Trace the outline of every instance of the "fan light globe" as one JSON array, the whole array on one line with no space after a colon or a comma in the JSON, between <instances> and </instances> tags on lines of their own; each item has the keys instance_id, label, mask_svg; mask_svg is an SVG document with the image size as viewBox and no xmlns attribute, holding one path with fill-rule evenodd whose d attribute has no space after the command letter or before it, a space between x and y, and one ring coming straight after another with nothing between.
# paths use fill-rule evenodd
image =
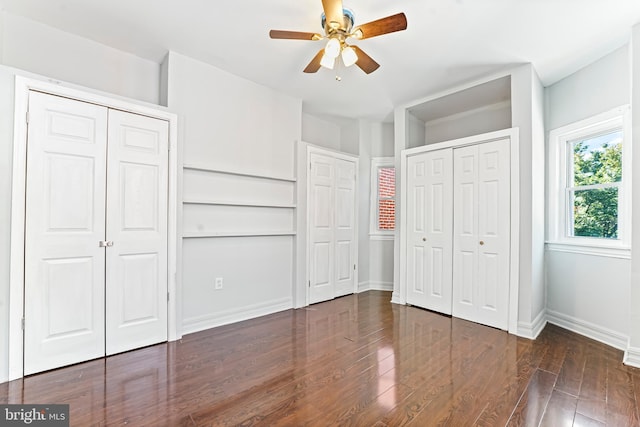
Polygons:
<instances>
[{"instance_id":1,"label":"fan light globe","mask_svg":"<svg viewBox=\"0 0 640 427\"><path fill-rule=\"evenodd\" d=\"M328 42L325 48L325 56L335 59L340 53L341 48L340 41L334 38L331 38Z\"/></svg>"},{"instance_id":2,"label":"fan light globe","mask_svg":"<svg viewBox=\"0 0 640 427\"><path fill-rule=\"evenodd\" d=\"M335 58L327 55L326 50L325 53L322 57L320 63L320 65L324 67L329 69L333 69L335 61Z\"/></svg>"},{"instance_id":3,"label":"fan light globe","mask_svg":"<svg viewBox=\"0 0 640 427\"><path fill-rule=\"evenodd\" d=\"M350 46L345 46L347 47L344 47L341 54L343 62L346 67L349 67L356 63L358 59L357 55L354 48Z\"/></svg>"}]
</instances>

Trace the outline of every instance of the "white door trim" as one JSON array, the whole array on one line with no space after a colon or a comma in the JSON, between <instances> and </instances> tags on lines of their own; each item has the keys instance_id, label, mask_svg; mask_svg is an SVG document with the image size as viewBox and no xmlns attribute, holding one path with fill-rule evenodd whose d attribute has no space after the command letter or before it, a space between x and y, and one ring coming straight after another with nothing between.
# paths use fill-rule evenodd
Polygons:
<instances>
[{"instance_id":1,"label":"white door trim","mask_svg":"<svg viewBox=\"0 0 640 427\"><path fill-rule=\"evenodd\" d=\"M114 98L101 94L88 92L82 90L16 75L15 88L13 170L12 177L10 267L9 312L9 372L8 381L23 377L23 340L22 321L24 310L24 247L26 179L27 118L29 90L37 91L87 102L168 121L169 125L169 174L168 215L168 287L169 291L168 314L168 340L173 341L181 338L178 315L181 298L181 290L177 283L178 273L178 261L181 254L180 240L181 228L178 221L181 216L180 208L181 192L179 185L181 181L181 170L178 166L181 160L178 146L177 115L157 107L138 104L129 100Z\"/></svg>"},{"instance_id":2,"label":"white door trim","mask_svg":"<svg viewBox=\"0 0 640 427\"><path fill-rule=\"evenodd\" d=\"M356 204L355 219L355 237L356 241L354 258L358 261L359 217L358 213L359 195L359 175L359 157L354 155L307 144L306 148L305 165L307 179L306 180L306 204L307 208L306 217L306 232L305 263L306 272L305 277L305 306L310 305L310 290L308 284L310 281L310 252L311 218L311 213L308 208L310 205L310 189L311 181L309 178L308 169L310 162L310 157L312 153L354 162L355 164L355 180L354 195ZM358 278L359 266L354 273L354 294L358 292Z\"/></svg>"},{"instance_id":3,"label":"white door trim","mask_svg":"<svg viewBox=\"0 0 640 427\"><path fill-rule=\"evenodd\" d=\"M407 187L404 183L408 182L407 158L420 153L447 148L457 148L506 138L510 138L510 191L511 223L509 289L509 310L508 333L517 334L518 324L519 268L520 204L520 181L519 158L519 128L512 128L434 144L409 149L401 150L400 172L402 181L400 199L400 240L399 244L400 256L400 304L406 304L407 284L407 214L406 210L407 196Z\"/></svg>"}]
</instances>

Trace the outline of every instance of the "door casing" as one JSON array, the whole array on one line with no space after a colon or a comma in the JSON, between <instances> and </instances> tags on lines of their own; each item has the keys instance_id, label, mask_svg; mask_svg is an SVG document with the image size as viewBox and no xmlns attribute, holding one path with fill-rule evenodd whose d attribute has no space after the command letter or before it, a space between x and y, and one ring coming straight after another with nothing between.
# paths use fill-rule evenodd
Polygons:
<instances>
[{"instance_id":1,"label":"door casing","mask_svg":"<svg viewBox=\"0 0 640 427\"><path fill-rule=\"evenodd\" d=\"M357 265L358 255L358 221L359 179L358 175L359 167L359 158L349 154L309 145L306 145L305 168L308 175L312 153L344 160L350 161L355 163L355 173L354 196L356 205L354 222L355 246L355 252L354 257ZM311 242L311 216L313 213L308 210L306 213L306 246L305 244L306 274L305 283L309 283L311 279L311 261L310 256L311 252L310 248ZM306 186L306 207L311 206L310 200L311 194L310 188L311 182L310 176L307 175ZM356 267L354 273L354 284L353 293L357 293L358 287L358 268ZM306 286L306 301L305 306L310 304L310 286Z\"/></svg>"}]
</instances>

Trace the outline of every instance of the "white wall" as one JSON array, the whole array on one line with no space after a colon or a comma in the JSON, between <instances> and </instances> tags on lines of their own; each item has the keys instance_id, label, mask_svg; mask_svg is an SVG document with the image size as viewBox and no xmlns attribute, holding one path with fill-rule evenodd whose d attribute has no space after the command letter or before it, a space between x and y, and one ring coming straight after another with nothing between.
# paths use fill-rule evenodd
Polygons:
<instances>
[{"instance_id":1,"label":"white wall","mask_svg":"<svg viewBox=\"0 0 640 427\"><path fill-rule=\"evenodd\" d=\"M625 354L625 363L635 366L640 368L640 285L640 258L635 250L632 252L631 267L629 306L630 310L629 323L629 341L627 350ZM632 156L632 164L640 165L640 149L634 148L640 146L640 24L633 26L630 50L631 54L631 85L632 137L634 149ZM633 206L632 211L632 237L631 246L637 248L640 244L640 187L638 177L638 172L636 172L632 193Z\"/></svg>"},{"instance_id":2,"label":"white wall","mask_svg":"<svg viewBox=\"0 0 640 427\"><path fill-rule=\"evenodd\" d=\"M629 312L629 291L628 286L630 278L629 260L555 251L548 251L546 255L547 295L547 315L550 322L586 335L622 349L626 348L627 340L627 327Z\"/></svg>"},{"instance_id":3,"label":"white wall","mask_svg":"<svg viewBox=\"0 0 640 427\"><path fill-rule=\"evenodd\" d=\"M430 121L425 123L425 145L476 135L493 131L511 128L511 107L509 101L497 104L489 105L478 109L467 111L450 116Z\"/></svg>"},{"instance_id":4,"label":"white wall","mask_svg":"<svg viewBox=\"0 0 640 427\"><path fill-rule=\"evenodd\" d=\"M281 208L246 206L251 204L284 205L295 203L296 194L295 183L291 180L295 174L295 147L301 136L301 100L292 98L174 52L170 52L168 60L168 106L179 115L181 121L184 165L212 169L208 172L184 168L184 200L207 200L210 204L183 204L183 233L192 236L208 236L214 234L264 233L295 230L294 208ZM183 240L183 332L187 333L292 307L294 291L294 263L295 237L284 236L213 237L187 238ZM224 278L224 289L215 290L213 285L216 277Z\"/></svg>"},{"instance_id":5,"label":"white wall","mask_svg":"<svg viewBox=\"0 0 640 427\"><path fill-rule=\"evenodd\" d=\"M370 181L372 149L373 129L372 123L366 120L359 120L359 183L358 218L359 222L358 237L358 263L359 267L358 276L358 291L361 292L371 289L370 282L370 267L373 262L370 255L369 221L371 185Z\"/></svg>"},{"instance_id":6,"label":"white wall","mask_svg":"<svg viewBox=\"0 0 640 427\"><path fill-rule=\"evenodd\" d=\"M334 123L317 117L307 113L303 113L301 126L302 140L308 143L330 149L340 151L342 138L341 133L341 127Z\"/></svg>"},{"instance_id":7,"label":"white wall","mask_svg":"<svg viewBox=\"0 0 640 427\"><path fill-rule=\"evenodd\" d=\"M407 110L406 115L406 123L405 125L407 130L406 143L406 148L413 148L421 146L425 144L426 137L425 132L426 127L424 122L409 112Z\"/></svg>"},{"instance_id":8,"label":"white wall","mask_svg":"<svg viewBox=\"0 0 640 427\"><path fill-rule=\"evenodd\" d=\"M544 256L544 217L545 213L544 202L544 149L545 145L543 123L544 113L542 101L542 86L532 64L525 64L513 70L511 77L511 92L512 126L519 128L520 165L519 163L520 183L519 289L518 332L521 336L535 337L544 325L544 266L542 261Z\"/></svg>"},{"instance_id":9,"label":"white wall","mask_svg":"<svg viewBox=\"0 0 640 427\"><path fill-rule=\"evenodd\" d=\"M12 167L13 145L14 77L13 70L0 66L0 384L8 379L9 317L9 284L10 262L10 230Z\"/></svg>"},{"instance_id":10,"label":"white wall","mask_svg":"<svg viewBox=\"0 0 640 427\"><path fill-rule=\"evenodd\" d=\"M393 254L394 240L381 240L370 237L370 221L371 199L376 196L371 192L376 190L371 188L371 158L376 157L393 157L394 145L393 124L359 120L359 127L360 146L359 150L360 162L359 189L360 193L359 212L359 291L373 290L393 290L393 267L394 263Z\"/></svg>"},{"instance_id":11,"label":"white wall","mask_svg":"<svg viewBox=\"0 0 640 427\"><path fill-rule=\"evenodd\" d=\"M546 259L547 305L549 321L600 340L620 348L625 348L628 329L631 260L573 253L567 253L547 250ZM546 119L546 132L554 129L607 111L630 102L631 87L630 82L628 47L625 46L545 89Z\"/></svg>"},{"instance_id":12,"label":"white wall","mask_svg":"<svg viewBox=\"0 0 640 427\"><path fill-rule=\"evenodd\" d=\"M629 46L624 46L545 89L546 130L551 130L587 118L630 102Z\"/></svg>"},{"instance_id":13,"label":"white wall","mask_svg":"<svg viewBox=\"0 0 640 427\"><path fill-rule=\"evenodd\" d=\"M31 20L4 12L0 12L1 50L0 63L52 78L119 95L155 104L159 104L160 72L160 64L146 60L101 44L54 28Z\"/></svg>"}]
</instances>

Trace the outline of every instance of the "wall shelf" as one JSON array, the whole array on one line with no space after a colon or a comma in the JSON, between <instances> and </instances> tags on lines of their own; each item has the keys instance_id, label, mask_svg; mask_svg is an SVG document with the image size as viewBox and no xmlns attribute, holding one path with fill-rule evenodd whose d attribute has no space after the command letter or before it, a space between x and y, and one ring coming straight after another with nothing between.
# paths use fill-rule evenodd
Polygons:
<instances>
[{"instance_id":1,"label":"wall shelf","mask_svg":"<svg viewBox=\"0 0 640 427\"><path fill-rule=\"evenodd\" d=\"M191 170L196 171L216 173L230 175L240 176L252 178L290 182L296 182L296 178L288 177L282 177L260 174L247 173L241 172L208 167L194 165L190 165L184 164L183 167L186 170Z\"/></svg>"},{"instance_id":2,"label":"wall shelf","mask_svg":"<svg viewBox=\"0 0 640 427\"><path fill-rule=\"evenodd\" d=\"M183 239L206 238L236 237L258 237L281 236L295 236L297 233L294 231L265 231L253 232L249 231L245 232L183 232Z\"/></svg>"},{"instance_id":3,"label":"wall shelf","mask_svg":"<svg viewBox=\"0 0 640 427\"><path fill-rule=\"evenodd\" d=\"M205 205L220 206L232 206L249 207L272 208L296 208L296 204L265 203L257 202L228 201L218 200L206 200L186 199L188 200L183 200L183 204Z\"/></svg>"}]
</instances>

